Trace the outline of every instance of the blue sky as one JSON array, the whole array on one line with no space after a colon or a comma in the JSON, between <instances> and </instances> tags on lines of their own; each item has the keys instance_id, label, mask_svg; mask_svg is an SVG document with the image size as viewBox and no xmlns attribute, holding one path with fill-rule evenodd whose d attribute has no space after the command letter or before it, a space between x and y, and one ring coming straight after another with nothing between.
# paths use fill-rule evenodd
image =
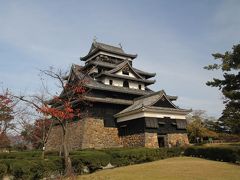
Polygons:
<instances>
[{"instance_id":1,"label":"blue sky","mask_svg":"<svg viewBox=\"0 0 240 180\"><path fill-rule=\"evenodd\" d=\"M121 43L125 51L132 54L137 53L138 57L134 62L135 67L151 72L156 72L157 83L150 87L154 90L164 89L168 94L180 96L177 102L180 107L206 110L209 115L219 117L223 108L221 93L215 88L206 87L205 82L215 76L221 77L219 72L204 71L203 66L215 62L211 55L215 52L224 52L231 49L232 45L239 43L240 31L240 1L236 0L182 0L146 1L136 0L120 1L116 0L92 1L62 1L58 0L46 1L16 1L0 0L0 85L11 90L15 93L25 92L32 93L38 90L40 86L38 69L46 69L50 66L67 70L72 63L81 64L79 57L86 55L95 35L98 41L115 45Z\"/></svg>"}]
</instances>

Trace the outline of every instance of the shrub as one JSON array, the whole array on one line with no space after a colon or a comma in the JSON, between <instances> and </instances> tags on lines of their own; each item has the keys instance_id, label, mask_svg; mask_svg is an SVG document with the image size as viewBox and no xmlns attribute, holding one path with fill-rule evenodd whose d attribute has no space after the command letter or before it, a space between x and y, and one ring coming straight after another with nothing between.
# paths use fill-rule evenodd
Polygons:
<instances>
[{"instance_id":1,"label":"shrub","mask_svg":"<svg viewBox=\"0 0 240 180\"><path fill-rule=\"evenodd\" d=\"M156 149L142 148L134 148L132 149L124 149L115 151L107 150L108 153L111 154L111 163L117 166L122 166L131 164L135 164L145 162L150 162L150 161L162 159L170 157L179 156L180 156L183 150L182 148L160 148Z\"/></svg>"},{"instance_id":2,"label":"shrub","mask_svg":"<svg viewBox=\"0 0 240 180\"><path fill-rule=\"evenodd\" d=\"M0 164L0 178L1 178L6 174L7 174L8 167L6 167L8 166L4 164Z\"/></svg>"},{"instance_id":3,"label":"shrub","mask_svg":"<svg viewBox=\"0 0 240 180\"><path fill-rule=\"evenodd\" d=\"M47 156L59 156L59 152L57 151L46 151L45 154Z\"/></svg>"},{"instance_id":4,"label":"shrub","mask_svg":"<svg viewBox=\"0 0 240 180\"><path fill-rule=\"evenodd\" d=\"M86 171L93 172L107 165L109 162L113 165L118 166L122 166L132 164L136 164L144 162L148 162L152 161L166 158L170 157L179 156L183 150L182 148L160 148L156 149L140 148L120 148L116 149L94 150L88 150L74 151L69 154L72 160L72 164L74 172L78 174L82 174L86 172ZM63 159L57 156L58 152L50 152L46 154L47 160L41 160L41 151L26 151L24 152L0 153L0 164L3 164L4 168L4 173L7 173L13 175L15 179L41 179L45 177L49 177L51 175L61 174L64 170Z\"/></svg>"},{"instance_id":5,"label":"shrub","mask_svg":"<svg viewBox=\"0 0 240 180\"><path fill-rule=\"evenodd\" d=\"M78 151L71 153L72 163L75 172L78 173L82 174L83 167L86 166L89 168L90 172L92 172L96 170L101 168L102 166L106 166L110 161L111 158L110 155L104 152L100 151Z\"/></svg>"},{"instance_id":6,"label":"shrub","mask_svg":"<svg viewBox=\"0 0 240 180\"><path fill-rule=\"evenodd\" d=\"M31 178L31 174L30 170L33 164L29 161L25 161L25 160L23 161L17 161L12 164L11 163L10 170L11 168L11 173L14 177L14 179L22 180L29 179Z\"/></svg>"},{"instance_id":7,"label":"shrub","mask_svg":"<svg viewBox=\"0 0 240 180\"><path fill-rule=\"evenodd\" d=\"M221 161L228 162L236 163L237 162L240 160L240 152L238 149L222 147L190 147L185 150L184 155L188 156L192 156L205 158L208 159Z\"/></svg>"},{"instance_id":8,"label":"shrub","mask_svg":"<svg viewBox=\"0 0 240 180\"><path fill-rule=\"evenodd\" d=\"M0 160L0 165L5 165L7 168L7 173L13 175L14 177L14 179L41 179L45 177L48 177L53 174L56 175L61 174L63 171L63 166L62 159L60 158L53 158L50 160L25 160L15 159L17 160L11 159L6 159Z\"/></svg>"},{"instance_id":9,"label":"shrub","mask_svg":"<svg viewBox=\"0 0 240 180\"><path fill-rule=\"evenodd\" d=\"M26 151L22 152L16 152L4 153L0 153L0 159L32 159L41 158L41 151Z\"/></svg>"},{"instance_id":10,"label":"shrub","mask_svg":"<svg viewBox=\"0 0 240 180\"><path fill-rule=\"evenodd\" d=\"M62 164L62 162L60 161L56 162L58 161L43 160L39 161L39 160L37 161L32 161L32 166L30 170L31 172L31 178L34 179L40 179L44 177L48 177L52 174L57 174L61 173L62 167L58 166Z\"/></svg>"}]
</instances>

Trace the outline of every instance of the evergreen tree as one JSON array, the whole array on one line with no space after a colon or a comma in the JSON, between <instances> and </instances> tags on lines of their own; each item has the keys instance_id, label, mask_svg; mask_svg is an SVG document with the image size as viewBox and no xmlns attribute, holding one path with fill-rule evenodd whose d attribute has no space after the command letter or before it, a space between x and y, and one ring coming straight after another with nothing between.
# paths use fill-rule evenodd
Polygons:
<instances>
[{"instance_id":1,"label":"evergreen tree","mask_svg":"<svg viewBox=\"0 0 240 180\"><path fill-rule=\"evenodd\" d=\"M228 51L223 54L219 53L213 54L213 56L216 60L220 60L220 63L218 64L209 65L205 67L204 68L208 70L214 70L221 69L223 73L223 79L212 78L214 79L205 83L209 86L214 87L218 87L221 91L224 96L225 109L223 110L221 118L219 120L223 122L225 126L229 128L232 133L240 133L240 70L240 44L233 46L232 51Z\"/></svg>"}]
</instances>

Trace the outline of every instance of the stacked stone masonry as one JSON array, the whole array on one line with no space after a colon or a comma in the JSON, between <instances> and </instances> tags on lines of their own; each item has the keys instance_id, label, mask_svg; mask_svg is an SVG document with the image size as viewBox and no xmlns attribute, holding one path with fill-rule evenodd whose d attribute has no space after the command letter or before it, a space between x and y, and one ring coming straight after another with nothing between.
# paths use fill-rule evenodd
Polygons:
<instances>
[{"instance_id":1,"label":"stacked stone masonry","mask_svg":"<svg viewBox=\"0 0 240 180\"><path fill-rule=\"evenodd\" d=\"M128 147L140 147L157 148L159 147L158 142L158 137L157 133L146 133L148 132L143 133L135 134L124 136L119 136L117 128L108 127L104 127L103 119L86 118L76 122L68 123L68 131L67 137L69 150L82 149L92 148L99 149L105 148ZM61 150L62 134L61 126L54 126L51 131L46 146L46 151L57 150L57 151ZM176 146L180 146L184 145L189 144L187 134L183 134L179 133L180 134L169 134L165 135L165 146L171 147Z\"/></svg>"},{"instance_id":2,"label":"stacked stone masonry","mask_svg":"<svg viewBox=\"0 0 240 180\"><path fill-rule=\"evenodd\" d=\"M145 132L145 145L144 146L148 148L158 148L159 147L158 142L158 140L157 133L149 133Z\"/></svg>"},{"instance_id":3,"label":"stacked stone masonry","mask_svg":"<svg viewBox=\"0 0 240 180\"><path fill-rule=\"evenodd\" d=\"M143 133L139 133L141 134L136 134L124 136L121 136L121 140L123 145L123 147L144 147L145 138L145 134Z\"/></svg>"},{"instance_id":4,"label":"stacked stone masonry","mask_svg":"<svg viewBox=\"0 0 240 180\"><path fill-rule=\"evenodd\" d=\"M101 119L85 118L87 119L83 119L76 122L70 123L68 125L68 135L67 133L68 146L69 150L80 149L94 148L99 149L103 148L122 147L121 139L119 137L117 128L114 128L104 127L103 120ZM61 150L62 134L61 126L56 126L54 127L53 127L50 133L49 138L46 145L46 149L47 151L56 150Z\"/></svg>"}]
</instances>

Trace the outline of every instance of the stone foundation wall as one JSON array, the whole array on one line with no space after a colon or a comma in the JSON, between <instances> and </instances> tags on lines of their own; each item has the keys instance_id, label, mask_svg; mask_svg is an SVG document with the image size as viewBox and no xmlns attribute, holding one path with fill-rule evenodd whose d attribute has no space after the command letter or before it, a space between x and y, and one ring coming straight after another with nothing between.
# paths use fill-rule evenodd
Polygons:
<instances>
[{"instance_id":1,"label":"stone foundation wall","mask_svg":"<svg viewBox=\"0 0 240 180\"><path fill-rule=\"evenodd\" d=\"M67 138L69 143L68 144L68 149L71 150L76 149L97 148L105 148L118 147L122 147L121 139L119 138L118 133L118 129L116 128L104 127L104 124L102 119L87 118L77 121L78 122L73 122L68 124L68 131ZM57 151L61 150L62 134L61 126L57 126L53 127L49 136L49 138L46 145L46 151L57 150Z\"/></svg>"},{"instance_id":2,"label":"stone foundation wall","mask_svg":"<svg viewBox=\"0 0 240 180\"><path fill-rule=\"evenodd\" d=\"M78 122L73 122L68 124L67 138L69 143L68 144L68 149L70 150L74 149L78 149L80 148L82 144L83 131L84 125L84 121L76 121ZM62 145L62 130L61 126L54 126L50 132L48 140L46 144L46 150L48 151L55 150L60 151L62 148L61 143Z\"/></svg>"},{"instance_id":3,"label":"stone foundation wall","mask_svg":"<svg viewBox=\"0 0 240 180\"><path fill-rule=\"evenodd\" d=\"M83 149L90 148L96 148L100 149L103 148L122 147L121 139L119 138L118 133L118 129L116 128L108 127L104 127L104 123L102 119L99 119L89 118L84 121L84 128L83 133L82 144L81 148Z\"/></svg>"},{"instance_id":4,"label":"stone foundation wall","mask_svg":"<svg viewBox=\"0 0 240 180\"><path fill-rule=\"evenodd\" d=\"M158 146L158 144L157 133L142 133L138 134L134 134L132 135L122 136L121 138L123 146L124 147L140 147L157 148Z\"/></svg>"},{"instance_id":5,"label":"stone foundation wall","mask_svg":"<svg viewBox=\"0 0 240 180\"><path fill-rule=\"evenodd\" d=\"M108 127L104 127L104 123L102 119L86 118L76 122L68 123L68 132L67 136L68 142L68 150L81 149L92 148L99 149L104 148L127 147L140 147L157 148L159 147L158 142L158 137L157 133L149 133L147 132L143 133L124 136L119 137L117 128ZM56 126L52 128L52 129L47 142L46 147L46 151L57 150L57 151L61 150L62 134L61 126ZM175 133L164 135L165 143L166 147L183 146L189 144L188 138L186 133Z\"/></svg>"},{"instance_id":6,"label":"stone foundation wall","mask_svg":"<svg viewBox=\"0 0 240 180\"><path fill-rule=\"evenodd\" d=\"M180 146L184 146L189 144L189 142L188 137L186 133L176 133L172 134L167 134L167 141L168 147Z\"/></svg>"},{"instance_id":7,"label":"stone foundation wall","mask_svg":"<svg viewBox=\"0 0 240 180\"><path fill-rule=\"evenodd\" d=\"M136 134L124 136L121 136L121 140L122 140L123 147L144 147L145 139L145 134L143 133L139 133L141 134Z\"/></svg>"},{"instance_id":8,"label":"stone foundation wall","mask_svg":"<svg viewBox=\"0 0 240 180\"><path fill-rule=\"evenodd\" d=\"M158 148L159 147L158 142L158 140L157 133L147 133L146 131L145 136L145 147L152 148Z\"/></svg>"}]
</instances>

